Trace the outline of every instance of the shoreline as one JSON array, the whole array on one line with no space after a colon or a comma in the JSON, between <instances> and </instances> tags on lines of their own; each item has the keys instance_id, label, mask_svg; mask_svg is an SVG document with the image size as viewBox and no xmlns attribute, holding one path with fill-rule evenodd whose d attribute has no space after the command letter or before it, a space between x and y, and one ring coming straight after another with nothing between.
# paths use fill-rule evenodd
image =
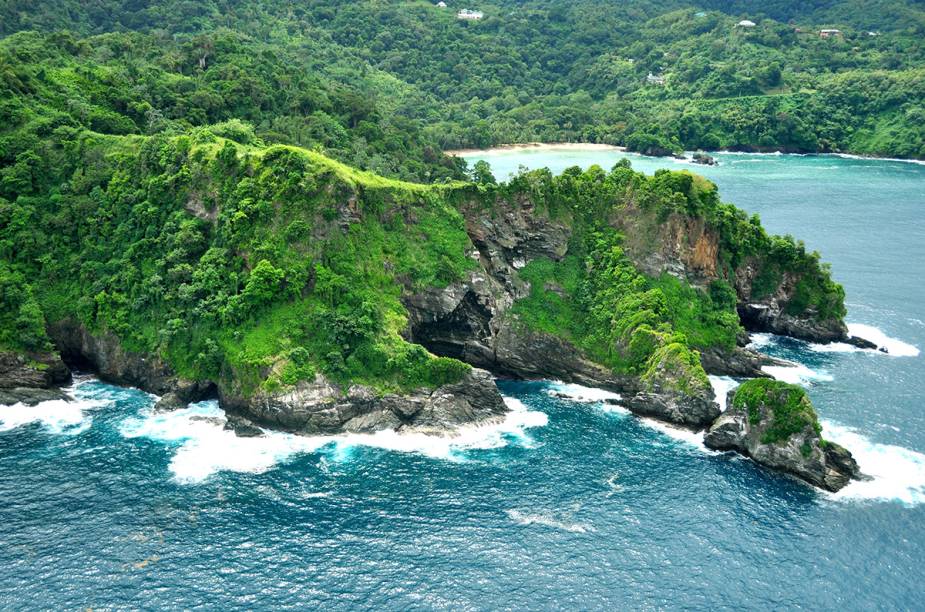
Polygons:
<instances>
[{"instance_id":1,"label":"shoreline","mask_svg":"<svg viewBox=\"0 0 925 612\"><path fill-rule=\"evenodd\" d=\"M626 152L626 148L621 146L611 145L596 143L546 143L533 142L529 143L519 143L499 145L483 149L473 148L449 150L445 150L443 154L460 157L468 155L501 152L533 150L539 151L560 150L603 151L613 151Z\"/></svg>"},{"instance_id":2,"label":"shoreline","mask_svg":"<svg viewBox=\"0 0 925 612\"><path fill-rule=\"evenodd\" d=\"M463 157L480 154L491 155L519 151L614 151L649 157L637 152L628 151L626 147L622 146L596 143L548 143L532 142L526 143L503 144L482 149L474 148L446 150L442 153L449 156ZM789 153L780 150L756 151L739 151L727 149L705 150L704 152L711 155L721 153L761 155L831 156L840 157L846 159L883 161L909 163L920 165L925 165L925 160L910 158L901 158L840 152ZM672 156L659 156L668 159ZM693 151L685 151L686 154Z\"/></svg>"}]
</instances>

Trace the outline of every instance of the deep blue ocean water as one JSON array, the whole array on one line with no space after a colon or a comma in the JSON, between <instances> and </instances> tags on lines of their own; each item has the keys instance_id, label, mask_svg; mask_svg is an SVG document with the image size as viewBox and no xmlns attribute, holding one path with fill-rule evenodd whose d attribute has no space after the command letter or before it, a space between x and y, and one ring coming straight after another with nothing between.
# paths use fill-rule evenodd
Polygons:
<instances>
[{"instance_id":1,"label":"deep blue ocean water","mask_svg":"<svg viewBox=\"0 0 925 612\"><path fill-rule=\"evenodd\" d=\"M770 231L793 233L821 252L847 290L852 329L888 345L895 355L818 346L763 335L753 338L760 349L803 364L774 374L807 385L829 437L846 445L875 480L850 486L838 495L825 494L740 458L706 451L696 436L670 430L606 405L594 391L549 383L498 382L514 411L504 424L468 432L455 442L390 434L322 439L273 434L261 439L239 439L222 430L222 412L210 401L168 414L152 414L153 397L81 377L73 389L77 402L0 408L0 609L134 608L521 609L731 608L916 609L925 595L925 361L916 348L925 346L925 167L908 163L817 157L718 154L721 166L695 169L719 183L724 199L760 215ZM613 164L612 152L564 153L490 155L497 175L520 165ZM636 168L681 167L677 162L632 157Z\"/></svg>"}]
</instances>

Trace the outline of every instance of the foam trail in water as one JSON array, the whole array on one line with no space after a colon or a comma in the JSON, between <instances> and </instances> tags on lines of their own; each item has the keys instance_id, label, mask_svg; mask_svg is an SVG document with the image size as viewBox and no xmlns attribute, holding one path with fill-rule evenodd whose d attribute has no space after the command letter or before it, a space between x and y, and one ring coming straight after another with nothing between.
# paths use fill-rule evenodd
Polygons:
<instances>
[{"instance_id":1,"label":"foam trail in water","mask_svg":"<svg viewBox=\"0 0 925 612\"><path fill-rule=\"evenodd\" d=\"M909 163L917 165L925 165L925 161L914 159L892 158L885 157L865 156L853 154L841 153L833 153L834 156L846 159L869 161L888 162L894 162Z\"/></svg>"},{"instance_id":2,"label":"foam trail in water","mask_svg":"<svg viewBox=\"0 0 925 612\"><path fill-rule=\"evenodd\" d=\"M79 380L64 391L74 399L68 400L59 399L41 402L33 406L18 403L11 405L0 405L0 431L8 431L32 423L41 423L48 432L56 434L78 434L89 428L93 422L89 412L112 404L112 399L101 397L80 388L91 380Z\"/></svg>"},{"instance_id":3,"label":"foam trail in water","mask_svg":"<svg viewBox=\"0 0 925 612\"><path fill-rule=\"evenodd\" d=\"M792 366L762 366L762 370L776 379L789 383L807 386L814 382L823 382L832 381L833 377L826 372L813 370L802 364L796 364Z\"/></svg>"},{"instance_id":4,"label":"foam trail in water","mask_svg":"<svg viewBox=\"0 0 925 612\"><path fill-rule=\"evenodd\" d=\"M142 437L179 446L171 459L169 468L178 482L189 483L199 482L220 471L261 473L297 454L313 452L330 445L336 458L348 459L354 446L368 446L402 452L414 452L443 459L460 459L459 453L466 450L503 447L512 439L524 447L533 443L525 429L547 425L548 418L545 413L530 410L521 402L513 398L504 398L510 410L500 422L459 428L453 435L430 435L418 432L381 431L373 434L345 434L333 436L304 436L266 430L263 436L243 438L224 428L226 421L224 413L215 401L200 402L183 409L166 412L147 411L138 417L126 419L120 428L122 435L128 438Z\"/></svg>"},{"instance_id":5,"label":"foam trail in water","mask_svg":"<svg viewBox=\"0 0 925 612\"><path fill-rule=\"evenodd\" d=\"M542 525L574 533L586 533L595 529L591 526L586 524L565 521L557 518L549 514L528 514L515 509L507 510L507 515L518 524L527 526L534 524Z\"/></svg>"},{"instance_id":6,"label":"foam trail in water","mask_svg":"<svg viewBox=\"0 0 925 612\"><path fill-rule=\"evenodd\" d=\"M866 339L887 350L888 354L894 356L914 357L919 355L920 351L917 347L887 335L880 329L869 325L857 323L848 323L849 334L855 336Z\"/></svg>"},{"instance_id":7,"label":"foam trail in water","mask_svg":"<svg viewBox=\"0 0 925 612\"><path fill-rule=\"evenodd\" d=\"M915 357L921 353L917 347L887 335L881 330L873 326L856 323L847 324L849 335L859 337L870 341L877 345L879 349L863 349L847 343L835 343L823 344L809 343L809 348L815 352L828 353L847 353L862 352L882 355L886 354L896 357ZM886 352L879 350L883 348Z\"/></svg>"},{"instance_id":8,"label":"foam trail in water","mask_svg":"<svg viewBox=\"0 0 925 612\"><path fill-rule=\"evenodd\" d=\"M925 502L925 454L898 446L876 443L851 428L828 421L823 420L823 437L845 447L851 452L863 473L872 478L868 481L855 481L831 496L837 499L898 501L907 505L915 505Z\"/></svg>"},{"instance_id":9,"label":"foam trail in water","mask_svg":"<svg viewBox=\"0 0 925 612\"><path fill-rule=\"evenodd\" d=\"M647 426L677 441L706 452L712 453L714 452L706 448L703 442L703 432L694 432L690 430L672 426L661 421L641 417L640 421Z\"/></svg>"},{"instance_id":10,"label":"foam trail in water","mask_svg":"<svg viewBox=\"0 0 925 612\"><path fill-rule=\"evenodd\" d=\"M715 401L719 404L721 411L725 411L727 407L726 400L728 392L738 387L740 383L734 379L728 376L721 376L709 375L708 378L715 395Z\"/></svg>"},{"instance_id":11,"label":"foam trail in water","mask_svg":"<svg viewBox=\"0 0 925 612\"><path fill-rule=\"evenodd\" d=\"M578 384L566 383L559 381L551 381L550 386L546 393L552 396L561 396L573 401L587 403L594 403L610 401L618 401L622 398L619 394L609 391L597 388L588 387Z\"/></svg>"}]
</instances>

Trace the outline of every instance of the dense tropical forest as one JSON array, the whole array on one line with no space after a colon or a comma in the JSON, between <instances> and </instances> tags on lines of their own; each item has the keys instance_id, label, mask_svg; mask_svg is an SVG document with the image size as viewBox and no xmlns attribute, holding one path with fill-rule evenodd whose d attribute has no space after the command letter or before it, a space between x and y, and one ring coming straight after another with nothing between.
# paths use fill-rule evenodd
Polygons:
<instances>
[{"instance_id":1,"label":"dense tropical forest","mask_svg":"<svg viewBox=\"0 0 925 612\"><path fill-rule=\"evenodd\" d=\"M298 4L279 0L187 2L166 1L26 2L11 0L0 5L0 68L2 92L0 154L7 163L26 147L22 138L52 120L110 133L176 133L190 127L237 119L252 123L260 140L321 148L336 158L390 176L427 181L461 177L460 164L442 156L441 150L528 141L589 141L625 145L634 150L666 155L688 149L782 150L801 152L833 151L925 158L925 48L925 12L920 3L898 0L875 2L688 2L517 1L489 0L464 6L482 11L482 20L457 20L455 12L465 4L454 0L445 9L424 1L397 2L325 0ZM823 39L821 29L839 31Z\"/></svg>"},{"instance_id":2,"label":"dense tropical forest","mask_svg":"<svg viewBox=\"0 0 925 612\"><path fill-rule=\"evenodd\" d=\"M641 376L667 359L705 378L691 349L733 349L740 331L732 282L746 258L759 272L750 289L756 299L775 292L785 277L796 283L786 306L791 315L838 322L844 316L843 293L814 255L792 240L766 236L758 221L720 203L714 186L688 173L639 174L622 165L608 171L524 174L508 185L497 185L484 163L471 170L445 149L535 140L607 142L662 155L690 148L787 149L925 156L922 68L924 13L914 3L884 2L848 21L837 4L771 2L760 11L716 2L480 2L481 20L458 20L455 3L363 1L85 2L59 1L0 4L0 236L1 346L34 352L50 348L46 324L74 321L95 333L114 333L128 350L161 356L177 371L193 379L225 377L235 384L272 387L324 373L330 380L366 380L381 390L440 384L467 371L460 361L436 357L409 340L403 297L465 278L475 253L459 208L478 202L488 209L524 199L571 227L567 258L534 260L516 276L534 288L514 309L523 323L566 340L617 372ZM657 227L675 214L706 225L717 236L721 268L708 288L642 274L625 252L614 214L651 216L649 248L658 248ZM817 33L822 25L842 28L827 40Z\"/></svg>"}]
</instances>

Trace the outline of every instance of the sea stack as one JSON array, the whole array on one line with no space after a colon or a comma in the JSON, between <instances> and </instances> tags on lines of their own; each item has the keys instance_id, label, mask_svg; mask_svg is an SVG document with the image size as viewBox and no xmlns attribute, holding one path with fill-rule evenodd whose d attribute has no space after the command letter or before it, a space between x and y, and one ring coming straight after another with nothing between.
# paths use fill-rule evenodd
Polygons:
<instances>
[{"instance_id":1,"label":"sea stack","mask_svg":"<svg viewBox=\"0 0 925 612\"><path fill-rule=\"evenodd\" d=\"M814 485L834 492L844 487L853 479L862 478L858 466L850 452L835 443L823 439L817 415L805 390L798 386L770 379L752 379L728 394L727 409L713 424L704 439L706 445L711 449L734 451L750 457L758 463L796 476Z\"/></svg>"}]
</instances>

